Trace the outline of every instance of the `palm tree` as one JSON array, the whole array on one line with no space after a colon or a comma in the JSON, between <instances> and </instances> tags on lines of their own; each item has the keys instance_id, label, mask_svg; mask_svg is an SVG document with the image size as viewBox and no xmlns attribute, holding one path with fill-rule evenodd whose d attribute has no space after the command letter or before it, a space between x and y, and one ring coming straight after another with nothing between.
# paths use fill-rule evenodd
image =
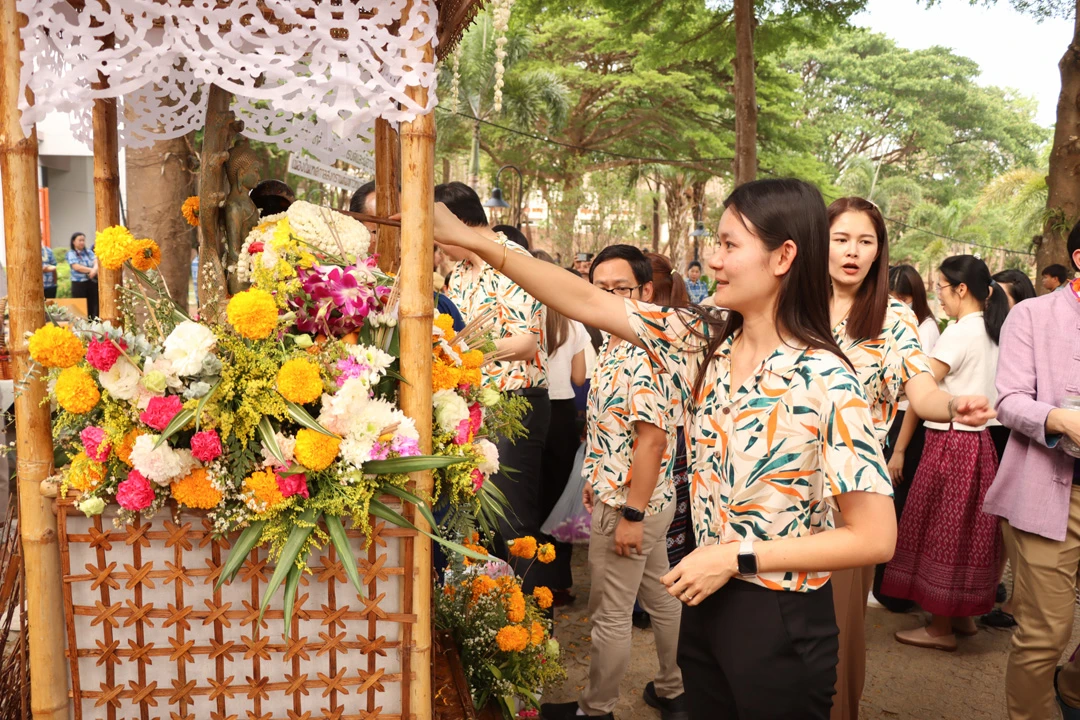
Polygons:
<instances>
[{"instance_id":1,"label":"palm tree","mask_svg":"<svg viewBox=\"0 0 1080 720\"><path fill-rule=\"evenodd\" d=\"M1010 218L1016 223L1018 232L1029 237L1041 233L1046 219L1047 196L1048 190L1046 172L1032 168L1015 168L997 177L987 184L980 195L978 207L1003 207Z\"/></svg>"},{"instance_id":2,"label":"palm tree","mask_svg":"<svg viewBox=\"0 0 1080 720\"><path fill-rule=\"evenodd\" d=\"M902 218L923 201L922 188L917 182L906 176L881 177L881 166L868 158L860 156L851 159L838 180L838 185L850 194L863 197L876 203L884 215L896 215Z\"/></svg>"},{"instance_id":3,"label":"palm tree","mask_svg":"<svg viewBox=\"0 0 1080 720\"><path fill-rule=\"evenodd\" d=\"M444 62L440 78L440 98L444 107L472 117L450 119L448 131L452 133L457 122L470 123L472 133L470 175L470 183L477 186L480 172L481 128L484 121L497 122L512 128L532 129L545 120L549 126L556 127L565 122L569 107L569 91L553 72L545 69L520 67L521 61L527 58L531 47L531 35L519 28L512 28L506 32L506 56L502 63L506 69L502 91L502 108L496 113L495 102L496 62L496 40L491 11L486 11L477 15L474 25L462 38L460 47L456 51L459 55L458 107L452 107L453 72L451 61Z\"/></svg>"}]
</instances>

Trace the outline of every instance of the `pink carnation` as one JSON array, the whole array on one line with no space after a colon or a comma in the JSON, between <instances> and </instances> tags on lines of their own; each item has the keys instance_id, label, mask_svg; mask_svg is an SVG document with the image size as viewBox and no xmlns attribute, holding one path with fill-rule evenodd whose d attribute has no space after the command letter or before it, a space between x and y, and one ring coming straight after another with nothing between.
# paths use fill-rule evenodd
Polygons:
<instances>
[{"instance_id":1,"label":"pink carnation","mask_svg":"<svg viewBox=\"0 0 1080 720\"><path fill-rule=\"evenodd\" d=\"M479 431L483 423L483 409L480 403L476 402L470 408L470 432L474 434Z\"/></svg>"},{"instance_id":2,"label":"pink carnation","mask_svg":"<svg viewBox=\"0 0 1080 720\"><path fill-rule=\"evenodd\" d=\"M160 431L165 429L174 417L183 408L183 401L179 396L171 395L170 396L154 397L150 399L146 409L140 415L140 421L152 428Z\"/></svg>"},{"instance_id":3,"label":"pink carnation","mask_svg":"<svg viewBox=\"0 0 1080 720\"><path fill-rule=\"evenodd\" d=\"M298 494L306 499L309 498L309 493L306 476L304 473L285 476L281 475L276 475L276 479L278 487L282 495L287 498Z\"/></svg>"},{"instance_id":4,"label":"pink carnation","mask_svg":"<svg viewBox=\"0 0 1080 720\"><path fill-rule=\"evenodd\" d=\"M111 448L111 444L108 439L105 430L96 426L88 426L81 431L80 438L82 442L87 456L92 460L96 462L106 462Z\"/></svg>"},{"instance_id":5,"label":"pink carnation","mask_svg":"<svg viewBox=\"0 0 1080 720\"><path fill-rule=\"evenodd\" d=\"M389 458L390 451L391 449L389 445L380 442L376 442L373 446L369 454L369 460L385 460Z\"/></svg>"},{"instance_id":6,"label":"pink carnation","mask_svg":"<svg viewBox=\"0 0 1080 720\"><path fill-rule=\"evenodd\" d=\"M137 470L131 470L128 475L127 479L119 483L116 496L117 503L126 510L139 511L149 507L155 499L154 491L149 481Z\"/></svg>"},{"instance_id":7,"label":"pink carnation","mask_svg":"<svg viewBox=\"0 0 1080 720\"><path fill-rule=\"evenodd\" d=\"M473 488L474 492L478 492L484 484L485 480L484 474L477 468L474 468L471 475L473 483Z\"/></svg>"},{"instance_id":8,"label":"pink carnation","mask_svg":"<svg viewBox=\"0 0 1080 720\"><path fill-rule=\"evenodd\" d=\"M206 463L210 463L222 454L222 448L220 439L215 430L206 430L194 434L191 439L190 444L191 450L194 457L201 462Z\"/></svg>"},{"instance_id":9,"label":"pink carnation","mask_svg":"<svg viewBox=\"0 0 1080 720\"><path fill-rule=\"evenodd\" d=\"M416 456L421 454L418 441L413 438L402 436L397 436L391 442L391 450L395 452L402 457Z\"/></svg>"},{"instance_id":10,"label":"pink carnation","mask_svg":"<svg viewBox=\"0 0 1080 720\"><path fill-rule=\"evenodd\" d=\"M470 442L472 436L469 419L464 419L458 423L453 443L457 445L463 445Z\"/></svg>"},{"instance_id":11,"label":"pink carnation","mask_svg":"<svg viewBox=\"0 0 1080 720\"><path fill-rule=\"evenodd\" d=\"M109 371L121 355L121 349L127 349L126 343L121 339L115 343L107 339L103 340L93 339L89 343L86 355L87 362L94 368L103 372Z\"/></svg>"}]
</instances>

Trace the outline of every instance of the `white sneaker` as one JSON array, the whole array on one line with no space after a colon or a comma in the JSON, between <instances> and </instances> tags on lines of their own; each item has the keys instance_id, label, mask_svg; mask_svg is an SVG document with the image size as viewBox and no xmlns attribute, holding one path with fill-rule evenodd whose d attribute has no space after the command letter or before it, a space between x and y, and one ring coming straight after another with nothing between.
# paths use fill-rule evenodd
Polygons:
<instances>
[{"instance_id":1,"label":"white sneaker","mask_svg":"<svg viewBox=\"0 0 1080 720\"><path fill-rule=\"evenodd\" d=\"M886 609L875 597L872 591L868 593L867 603L867 607L882 609Z\"/></svg>"}]
</instances>

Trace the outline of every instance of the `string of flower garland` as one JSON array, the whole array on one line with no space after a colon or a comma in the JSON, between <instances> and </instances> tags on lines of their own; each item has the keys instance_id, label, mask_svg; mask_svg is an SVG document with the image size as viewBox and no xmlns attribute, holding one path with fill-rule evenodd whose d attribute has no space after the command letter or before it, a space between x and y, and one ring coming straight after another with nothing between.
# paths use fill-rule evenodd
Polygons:
<instances>
[{"instance_id":1,"label":"string of flower garland","mask_svg":"<svg viewBox=\"0 0 1080 720\"><path fill-rule=\"evenodd\" d=\"M496 114L500 113L502 108L502 90L504 82L505 66L504 62L507 54L505 47L508 41L506 35L508 30L510 15L514 0L498 0L493 5L493 26L496 37L495 42L495 71L493 109Z\"/></svg>"},{"instance_id":2,"label":"string of flower garland","mask_svg":"<svg viewBox=\"0 0 1080 720\"><path fill-rule=\"evenodd\" d=\"M451 106L456 113L460 110L460 79L461 81L460 66L462 46L460 42L455 48L451 56L451 64L453 76L450 93L451 97Z\"/></svg>"}]
</instances>

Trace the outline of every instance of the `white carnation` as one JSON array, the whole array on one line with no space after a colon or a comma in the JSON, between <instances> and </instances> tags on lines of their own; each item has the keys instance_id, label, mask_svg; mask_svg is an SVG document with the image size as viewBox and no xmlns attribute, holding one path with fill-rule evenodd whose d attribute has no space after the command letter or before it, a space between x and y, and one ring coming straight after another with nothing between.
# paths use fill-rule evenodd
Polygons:
<instances>
[{"instance_id":1,"label":"white carnation","mask_svg":"<svg viewBox=\"0 0 1080 720\"><path fill-rule=\"evenodd\" d=\"M198 374L202 368L204 359L209 355L216 342L216 338L212 330L204 325L190 321L182 321L165 340L163 356L169 361L175 374L179 376L189 376Z\"/></svg>"},{"instance_id":2,"label":"white carnation","mask_svg":"<svg viewBox=\"0 0 1080 720\"><path fill-rule=\"evenodd\" d=\"M125 358L121 357L114 364L112 368L107 371L99 372L98 379L103 388L113 397L121 400L130 401L139 396L139 382L142 376L140 370Z\"/></svg>"},{"instance_id":3,"label":"white carnation","mask_svg":"<svg viewBox=\"0 0 1080 720\"><path fill-rule=\"evenodd\" d=\"M500 467L498 446L486 439L479 439L474 444L475 449L479 451L482 457L478 467L483 474L488 475L498 472Z\"/></svg>"},{"instance_id":4,"label":"white carnation","mask_svg":"<svg viewBox=\"0 0 1080 720\"><path fill-rule=\"evenodd\" d=\"M455 432L461 421L470 419L469 407L465 399L452 390L440 390L433 395L433 403L436 421L443 432Z\"/></svg>"},{"instance_id":5,"label":"white carnation","mask_svg":"<svg viewBox=\"0 0 1080 720\"><path fill-rule=\"evenodd\" d=\"M199 465L189 450L177 450L164 443L155 450L154 446L159 436L155 435L140 435L135 441L130 456L133 467L149 480L158 485L163 486L178 478L184 477Z\"/></svg>"},{"instance_id":6,"label":"white carnation","mask_svg":"<svg viewBox=\"0 0 1080 720\"><path fill-rule=\"evenodd\" d=\"M322 407L318 420L323 427L336 434L343 436L348 433L354 414L358 413L370 400L371 391L365 381L360 378L349 378L334 395L324 394L322 398Z\"/></svg>"},{"instance_id":7,"label":"white carnation","mask_svg":"<svg viewBox=\"0 0 1080 720\"><path fill-rule=\"evenodd\" d=\"M364 373L360 379L364 380L370 386L376 385L382 378L395 359L392 355L374 346L358 345L347 346L347 352L361 367Z\"/></svg>"},{"instance_id":8,"label":"white carnation","mask_svg":"<svg viewBox=\"0 0 1080 720\"><path fill-rule=\"evenodd\" d=\"M286 435L280 432L275 432L275 437L279 448L285 460L284 466L264 445L262 448L263 462L262 464L265 468L271 466L286 469L292 465L294 458L296 441L295 436Z\"/></svg>"}]
</instances>

